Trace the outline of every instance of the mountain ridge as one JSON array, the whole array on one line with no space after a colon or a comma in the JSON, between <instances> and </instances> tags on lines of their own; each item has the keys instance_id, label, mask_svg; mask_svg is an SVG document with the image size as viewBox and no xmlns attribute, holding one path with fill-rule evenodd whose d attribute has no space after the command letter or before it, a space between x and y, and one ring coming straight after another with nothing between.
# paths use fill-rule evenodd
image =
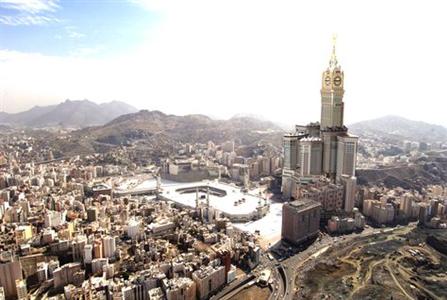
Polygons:
<instances>
[{"instance_id":1,"label":"mountain ridge","mask_svg":"<svg viewBox=\"0 0 447 300\"><path fill-rule=\"evenodd\" d=\"M46 106L35 106L28 110L16 113L12 113L0 112L0 124L23 127L38 127L36 128L49 127L82 128L87 126L100 125L104 124L123 114L134 112L138 110L132 106L120 101L114 101L98 104L89 100L66 100L58 104Z\"/></svg>"},{"instance_id":2,"label":"mountain ridge","mask_svg":"<svg viewBox=\"0 0 447 300\"><path fill-rule=\"evenodd\" d=\"M441 125L437 125L422 121L417 121L394 115L387 115L387 116L355 123L349 126L350 130L355 134L361 136L369 136L373 135L400 140L409 140L423 142L447 141L447 128Z\"/></svg>"},{"instance_id":3,"label":"mountain ridge","mask_svg":"<svg viewBox=\"0 0 447 300\"><path fill-rule=\"evenodd\" d=\"M140 110L139 112L122 115L107 123L101 126L88 127L78 132L84 134L88 133L89 135L107 140L107 136L117 136L121 135L138 137L139 134L142 137L162 133L167 134L175 139L187 142L189 137L193 141L204 141L213 140L208 134L215 134L218 136L227 131L231 131L232 133L261 130L266 130L281 131L281 128L269 121L264 121L246 117L233 118L226 120L216 120L204 115L198 114L193 114L181 116L170 114L166 114L157 110L152 111L146 110ZM234 135L233 138L238 138ZM207 134L200 136L205 133Z\"/></svg>"},{"instance_id":4,"label":"mountain ridge","mask_svg":"<svg viewBox=\"0 0 447 300\"><path fill-rule=\"evenodd\" d=\"M210 141L217 143L233 140L240 145L256 146L260 143L265 143L280 146L284 132L281 128L271 122L248 118L233 118L226 120L216 120L204 115L196 114L181 116L168 114L158 111L141 110L135 113L122 115L103 125L87 127L70 132L69 138L64 140L56 139L50 141L58 156L88 154L107 151L121 145L144 144L147 150L156 156L171 150L176 146L186 143L206 143Z\"/></svg>"}]
</instances>

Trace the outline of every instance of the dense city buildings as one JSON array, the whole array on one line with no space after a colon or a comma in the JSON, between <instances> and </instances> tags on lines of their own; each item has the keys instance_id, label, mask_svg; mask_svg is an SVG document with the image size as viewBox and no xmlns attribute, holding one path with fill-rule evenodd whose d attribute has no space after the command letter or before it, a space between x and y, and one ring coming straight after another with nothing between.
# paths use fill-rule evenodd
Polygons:
<instances>
[{"instance_id":1,"label":"dense city buildings","mask_svg":"<svg viewBox=\"0 0 447 300\"><path fill-rule=\"evenodd\" d=\"M44 164L22 163L22 156L18 153L7 165L3 165L0 178L5 180L0 202L1 230L0 281L1 291L6 299L24 299L46 295L71 299L185 299L207 299L219 292L229 283L240 278L239 272L253 270L260 262L261 249L258 238L254 233L236 228L235 223L245 224L260 219L269 214L270 201L264 195L265 186L256 191L249 192L237 179L222 181L207 180L189 183L162 182L158 167L139 168L129 171L125 165L95 165L100 157L75 158ZM7 180L13 176L18 182Z\"/></svg>"}]
</instances>

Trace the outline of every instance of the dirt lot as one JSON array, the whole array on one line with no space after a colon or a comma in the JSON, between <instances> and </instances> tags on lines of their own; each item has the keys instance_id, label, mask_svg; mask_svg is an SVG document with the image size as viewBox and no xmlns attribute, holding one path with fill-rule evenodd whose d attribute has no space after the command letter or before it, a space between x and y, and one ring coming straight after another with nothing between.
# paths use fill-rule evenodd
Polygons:
<instances>
[{"instance_id":1,"label":"dirt lot","mask_svg":"<svg viewBox=\"0 0 447 300\"><path fill-rule=\"evenodd\" d=\"M389 233L381 233L374 237L356 239L348 244L341 244L329 250L323 255L306 265L301 272L297 272L296 284L297 288L295 299L447 299L447 257L426 244L425 240L428 234L447 234L447 232L416 229L409 232L405 228Z\"/></svg>"},{"instance_id":2,"label":"dirt lot","mask_svg":"<svg viewBox=\"0 0 447 300\"><path fill-rule=\"evenodd\" d=\"M232 296L231 300L255 300L266 299L270 296L270 292L269 288L262 288L258 286L254 285L249 288L244 290L233 297Z\"/></svg>"}]
</instances>

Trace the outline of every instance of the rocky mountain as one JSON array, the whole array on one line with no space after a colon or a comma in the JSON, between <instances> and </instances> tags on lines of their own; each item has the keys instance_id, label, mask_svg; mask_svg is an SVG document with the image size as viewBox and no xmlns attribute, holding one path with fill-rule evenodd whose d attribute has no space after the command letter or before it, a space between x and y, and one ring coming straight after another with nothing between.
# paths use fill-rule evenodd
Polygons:
<instances>
[{"instance_id":1,"label":"rocky mountain","mask_svg":"<svg viewBox=\"0 0 447 300\"><path fill-rule=\"evenodd\" d=\"M441 126L418 121L415 121L396 116L387 116L380 118L356 123L349 126L350 130L355 134L361 136L372 136L381 137L389 139L402 140L409 140L423 142L447 141L447 128Z\"/></svg>"},{"instance_id":2,"label":"rocky mountain","mask_svg":"<svg viewBox=\"0 0 447 300\"><path fill-rule=\"evenodd\" d=\"M189 115L183 116L171 115L158 111L143 110L138 112L120 116L106 124L101 126L94 126L71 132L69 140L59 141L57 145L53 144L62 153L74 154L74 152L101 152L112 147L136 142L145 143L147 147L161 151L170 149L178 143L204 143L211 141L218 143L230 140L235 140L237 144L250 145L264 142L280 146L283 130L271 122L248 117L236 117L226 120L216 120L203 115Z\"/></svg>"},{"instance_id":3,"label":"rocky mountain","mask_svg":"<svg viewBox=\"0 0 447 300\"><path fill-rule=\"evenodd\" d=\"M281 132L280 128L271 122L259 120L247 117L235 117L228 120L215 120L203 115L191 115L181 116L165 114L159 111L153 111L143 110L136 113L123 115L104 125L85 129L78 133L90 136L101 142L113 144L119 144L131 140L151 137L163 134L174 140L184 142L206 142L210 140L218 142L230 139L241 139L245 143L255 142L254 136L258 137L266 132Z\"/></svg>"},{"instance_id":4,"label":"rocky mountain","mask_svg":"<svg viewBox=\"0 0 447 300\"><path fill-rule=\"evenodd\" d=\"M406 165L375 169L357 169L356 174L358 179L358 183L362 185L383 185L389 188L402 187L406 189L413 189L421 191L425 186L432 184L439 184L444 185L447 181L447 151L442 151L440 152L430 152L425 156L418 159Z\"/></svg>"},{"instance_id":5,"label":"rocky mountain","mask_svg":"<svg viewBox=\"0 0 447 300\"><path fill-rule=\"evenodd\" d=\"M57 105L45 106L36 106L26 111L18 113L10 114L4 112L0 113L0 124L5 124L13 126L30 127L54 127L77 128L82 128L87 126L100 125L104 124L123 114L132 113L137 111L137 109L125 103L117 101L113 101L108 103L97 104L88 100L67 100Z\"/></svg>"}]
</instances>

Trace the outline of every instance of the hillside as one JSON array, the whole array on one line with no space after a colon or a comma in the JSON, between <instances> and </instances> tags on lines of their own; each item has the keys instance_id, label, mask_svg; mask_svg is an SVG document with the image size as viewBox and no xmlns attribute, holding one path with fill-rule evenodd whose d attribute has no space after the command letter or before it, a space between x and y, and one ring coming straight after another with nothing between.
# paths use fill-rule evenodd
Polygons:
<instances>
[{"instance_id":1,"label":"hillside","mask_svg":"<svg viewBox=\"0 0 447 300\"><path fill-rule=\"evenodd\" d=\"M380 118L356 123L349 126L350 130L355 134L361 136L373 136L398 140L408 140L426 142L447 141L447 128L439 125L430 124L425 122L415 121L396 116L387 116Z\"/></svg>"},{"instance_id":2,"label":"hillside","mask_svg":"<svg viewBox=\"0 0 447 300\"><path fill-rule=\"evenodd\" d=\"M259 131L264 131L281 132L281 129L273 123L245 117L232 118L228 120L215 120L203 115L188 115L184 116L168 115L158 111L153 111L143 110L136 113L121 116L110 122L102 126L87 128L78 133L82 135L87 135L101 142L113 144L119 144L132 140L151 137L162 134L176 141L187 142L200 142L204 143L210 140L221 142L230 139L240 139L244 144L254 142L262 135Z\"/></svg>"},{"instance_id":3,"label":"hillside","mask_svg":"<svg viewBox=\"0 0 447 300\"><path fill-rule=\"evenodd\" d=\"M108 103L98 104L88 100L67 100L57 105L45 106L36 106L26 111L18 113L10 114L4 112L0 113L0 124L5 124L13 126L30 127L55 127L78 128L82 128L87 126L100 125L104 124L123 114L132 113L138 110L135 108L122 102L114 101Z\"/></svg>"},{"instance_id":4,"label":"hillside","mask_svg":"<svg viewBox=\"0 0 447 300\"><path fill-rule=\"evenodd\" d=\"M280 147L283 133L282 129L271 122L259 120L248 117L236 117L226 120L215 120L203 115L188 115L184 116L170 115L157 111L142 110L136 113L123 115L104 125L85 128L71 133L68 140L57 140L52 145L65 155L106 151L117 146L136 142L143 143L154 152L161 151L168 151L180 143L204 143L211 141L218 143L230 140L235 140L237 144L250 145L261 143L270 143Z\"/></svg>"},{"instance_id":5,"label":"hillside","mask_svg":"<svg viewBox=\"0 0 447 300\"><path fill-rule=\"evenodd\" d=\"M447 151L435 151L431 152L427 152L426 156L419 158L410 164L391 167L387 167L376 169L357 169L356 174L359 184L364 185L384 185L389 188L402 187L408 189L415 189L420 191L426 186L432 184L439 184L444 185L447 181Z\"/></svg>"}]
</instances>

